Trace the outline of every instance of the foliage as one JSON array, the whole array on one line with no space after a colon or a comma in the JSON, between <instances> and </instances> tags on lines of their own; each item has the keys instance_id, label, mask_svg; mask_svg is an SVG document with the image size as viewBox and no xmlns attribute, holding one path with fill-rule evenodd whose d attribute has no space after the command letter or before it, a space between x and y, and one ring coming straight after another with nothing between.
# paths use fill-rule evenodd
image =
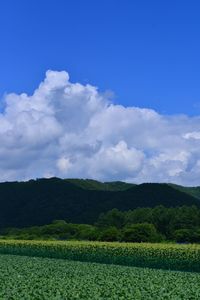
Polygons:
<instances>
[{"instance_id":1,"label":"foliage","mask_svg":"<svg viewBox=\"0 0 200 300\"><path fill-rule=\"evenodd\" d=\"M117 209L115 208L110 211L106 212L108 213L103 213L99 215L98 221L96 225L99 227L106 227L113 226L117 228L122 228L124 226L125 222L125 214Z\"/></svg>"},{"instance_id":2,"label":"foliage","mask_svg":"<svg viewBox=\"0 0 200 300\"><path fill-rule=\"evenodd\" d=\"M193 187L186 187L174 184L168 184L171 186L174 188L175 188L180 191L188 194L198 199L200 199L200 188L199 186Z\"/></svg>"},{"instance_id":3,"label":"foliage","mask_svg":"<svg viewBox=\"0 0 200 300\"><path fill-rule=\"evenodd\" d=\"M55 259L37 258L3 255L0 259L1 270L0 275L0 299L12 299L19 300L23 299L32 300L38 299L49 300L47 299L56 300L66 299L75 300L87 300L91 299L95 300L108 299L112 300L119 299L134 300L149 299L157 300L166 299L171 300L180 299L184 300L200 298L200 275L193 273L156 270L148 269L134 268L112 265L105 265L90 263L85 263L61 260Z\"/></svg>"},{"instance_id":4,"label":"foliage","mask_svg":"<svg viewBox=\"0 0 200 300\"><path fill-rule=\"evenodd\" d=\"M200 207L200 201L195 197L172 186L165 184L147 184L135 185L118 182L108 183L102 183L97 181L87 180L68 180L56 178L45 179L31 180L27 182L10 182L0 183L0 228L11 227L26 227L42 225L51 223L54 219L68 220L69 223L92 224L96 221L99 215L115 208L121 211L125 211L132 210L139 207L154 207L161 204L167 207L189 205L187 206L195 205ZM153 223L146 219L141 223L148 222ZM108 225L112 227L117 225Z\"/></svg>"},{"instance_id":5,"label":"foliage","mask_svg":"<svg viewBox=\"0 0 200 300\"><path fill-rule=\"evenodd\" d=\"M144 223L140 223L142 224L133 224L128 226L123 229L122 234L122 240L126 242L158 242L163 240L162 237L157 231L154 225L152 224Z\"/></svg>"},{"instance_id":6,"label":"foliage","mask_svg":"<svg viewBox=\"0 0 200 300\"><path fill-rule=\"evenodd\" d=\"M200 245L187 245L165 244L136 243L100 242L88 242L72 241L68 242L58 241L31 241L9 240L0 240L0 254L8 254L32 256L51 258L60 258L72 260L95 262L101 263L125 265L131 266L148 267L177 270L192 271L200 272Z\"/></svg>"},{"instance_id":7,"label":"foliage","mask_svg":"<svg viewBox=\"0 0 200 300\"><path fill-rule=\"evenodd\" d=\"M174 239L179 243L200 243L200 229L179 229L174 232Z\"/></svg>"},{"instance_id":8,"label":"foliage","mask_svg":"<svg viewBox=\"0 0 200 300\"><path fill-rule=\"evenodd\" d=\"M120 212L119 210L115 209L112 210L100 215L99 219L97 220L96 225L101 228L108 226L116 226L116 223L118 228L123 228L123 232L127 232L127 237L130 234L133 238L124 238L125 241L136 241L136 238L134 238L130 228L136 228L132 225L137 224L144 224L146 223L154 225L158 233L162 236L169 240L177 240L175 232L180 229L188 230L188 234L191 234L190 242L200 242L199 238L192 238L193 232L200 231L200 209L195 206L187 206L168 208L160 205L153 208L138 208L134 210L130 210L126 212ZM152 231L150 241L158 240L154 238L156 233ZM189 240L184 240L186 243ZM149 241L149 239L143 241Z\"/></svg>"},{"instance_id":9,"label":"foliage","mask_svg":"<svg viewBox=\"0 0 200 300\"><path fill-rule=\"evenodd\" d=\"M50 239L48 238L59 240L68 240L72 239L81 240L97 240L99 235L97 228L91 225L83 224L74 224L68 223L63 220L56 220L50 224L42 226L37 226L24 228L20 229L16 228L7 228L4 232L3 230L4 237L8 236L9 237L25 240L26 239Z\"/></svg>"},{"instance_id":10,"label":"foliage","mask_svg":"<svg viewBox=\"0 0 200 300\"><path fill-rule=\"evenodd\" d=\"M172 208L167 208L163 206L158 206L154 208L139 208L132 211L123 212L113 208L112 210L100 215L95 225L81 224L76 224L68 223L63 220L54 220L51 224L40 226L36 226L24 228L8 228L1 231L1 235L5 238L28 239L34 239L77 240L123 241L130 242L161 242L164 240L180 242L200 243L200 209L194 206L188 207L187 206Z\"/></svg>"},{"instance_id":11,"label":"foliage","mask_svg":"<svg viewBox=\"0 0 200 300\"><path fill-rule=\"evenodd\" d=\"M112 227L108 227L104 229L102 229L99 235L98 239L102 241L108 241L110 242L115 241L119 241L121 238L121 234L119 230L115 227L114 226Z\"/></svg>"},{"instance_id":12,"label":"foliage","mask_svg":"<svg viewBox=\"0 0 200 300\"><path fill-rule=\"evenodd\" d=\"M111 191L123 191L135 186L135 184L127 183L119 181L107 182L101 182L96 180L88 179L66 179L66 181L72 183L77 186L87 190L92 190Z\"/></svg>"}]
</instances>

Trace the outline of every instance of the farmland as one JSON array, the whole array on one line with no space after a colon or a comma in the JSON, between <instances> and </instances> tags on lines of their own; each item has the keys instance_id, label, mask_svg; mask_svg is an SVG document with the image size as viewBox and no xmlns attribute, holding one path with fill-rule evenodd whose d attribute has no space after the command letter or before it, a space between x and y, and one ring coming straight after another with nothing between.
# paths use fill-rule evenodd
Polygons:
<instances>
[{"instance_id":1,"label":"farmland","mask_svg":"<svg viewBox=\"0 0 200 300\"><path fill-rule=\"evenodd\" d=\"M50 258L57 258L80 261L123 265L139 267L147 267L163 269L200 272L200 245L188 245L166 244L135 243L101 242L90 242L70 241L66 242L60 241L28 241L6 240L0 240L0 254L10 254L41 257Z\"/></svg>"},{"instance_id":2,"label":"farmland","mask_svg":"<svg viewBox=\"0 0 200 300\"><path fill-rule=\"evenodd\" d=\"M66 242L62 241L44 241L0 240L0 300L8 299L19 300L23 299L30 300L41 299L62 300L66 299L75 300L101 300L105 299L116 300L170 299L181 299L185 300L192 299L200 299L200 245L155 244L145 243L91 242L70 241Z\"/></svg>"},{"instance_id":3,"label":"farmland","mask_svg":"<svg viewBox=\"0 0 200 300\"><path fill-rule=\"evenodd\" d=\"M138 268L122 266L91 263L77 262L59 259L38 258L32 257L8 255L0 255L0 299L12 299L19 300L24 299L28 300L43 299L59 300L68 299L73 300L78 299L82 300L87 299L95 300L112 299L124 300L163 299L168 299L172 300L179 299L200 299L200 274L196 273L156 270L145 268Z\"/></svg>"}]
</instances>

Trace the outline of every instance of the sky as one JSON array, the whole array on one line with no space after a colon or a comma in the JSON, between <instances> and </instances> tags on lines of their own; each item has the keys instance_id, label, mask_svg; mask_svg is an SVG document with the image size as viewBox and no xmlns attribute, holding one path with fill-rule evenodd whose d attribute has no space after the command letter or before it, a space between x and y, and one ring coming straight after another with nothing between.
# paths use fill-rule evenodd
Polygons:
<instances>
[{"instance_id":1,"label":"sky","mask_svg":"<svg viewBox=\"0 0 200 300\"><path fill-rule=\"evenodd\" d=\"M0 181L11 180L26 180L33 178L53 176L91 178L102 180L121 180L133 182L171 182L187 185L200 185L200 38L200 1L175 1L87 0L48 0L28 1L1 0L0 6Z\"/></svg>"}]
</instances>

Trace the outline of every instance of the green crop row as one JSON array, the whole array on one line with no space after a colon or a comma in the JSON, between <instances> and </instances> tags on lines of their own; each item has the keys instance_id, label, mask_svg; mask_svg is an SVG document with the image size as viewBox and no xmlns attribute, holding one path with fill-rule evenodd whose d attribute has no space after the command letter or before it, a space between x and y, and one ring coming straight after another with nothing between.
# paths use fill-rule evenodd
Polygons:
<instances>
[{"instance_id":1,"label":"green crop row","mask_svg":"<svg viewBox=\"0 0 200 300\"><path fill-rule=\"evenodd\" d=\"M200 299L200 274L196 273L169 271L146 269L122 266L77 262L58 259L38 258L7 255L0 255L0 299L3 300L9 299L18 300L24 299L29 300L41 299L46 300L65 300L63 299L78 300L135 300L174 300L180 299L185 300Z\"/></svg>"},{"instance_id":2,"label":"green crop row","mask_svg":"<svg viewBox=\"0 0 200 300\"><path fill-rule=\"evenodd\" d=\"M64 259L112 264L143 267L148 267L165 269L200 272L200 245L182 245L170 244L120 243L86 242L82 242L72 241L68 242L48 241L27 241L5 240L0 240L0 254L10 254L31 256L51 258L60 258Z\"/></svg>"}]
</instances>

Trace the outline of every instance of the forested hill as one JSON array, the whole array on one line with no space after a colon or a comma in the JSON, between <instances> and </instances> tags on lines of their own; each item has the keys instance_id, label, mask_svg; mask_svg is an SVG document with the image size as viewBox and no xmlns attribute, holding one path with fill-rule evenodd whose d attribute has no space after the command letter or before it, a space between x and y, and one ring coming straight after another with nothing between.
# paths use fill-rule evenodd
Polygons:
<instances>
[{"instance_id":1,"label":"forested hill","mask_svg":"<svg viewBox=\"0 0 200 300\"><path fill-rule=\"evenodd\" d=\"M187 205L189 206L194 205L200 206L200 199L198 199L198 193L194 194L193 188L187 188L165 184L152 184L148 183L136 185L119 182L102 183L94 180L66 179L50 178L52 179L45 179L31 180L27 182L12 182L0 183L0 228L9 226L18 227L47 224L56 219L63 219L75 223L92 223L97 220L100 213L116 208L123 210L133 209L139 207L153 207L157 205L163 205L167 207Z\"/></svg>"},{"instance_id":2,"label":"forested hill","mask_svg":"<svg viewBox=\"0 0 200 300\"><path fill-rule=\"evenodd\" d=\"M84 189L91 190L95 190L114 191L121 191L126 190L134 186L135 186L135 184L122 182L121 181L105 182L101 182L96 180L88 179L66 179L66 181L74 184L75 185Z\"/></svg>"}]
</instances>

